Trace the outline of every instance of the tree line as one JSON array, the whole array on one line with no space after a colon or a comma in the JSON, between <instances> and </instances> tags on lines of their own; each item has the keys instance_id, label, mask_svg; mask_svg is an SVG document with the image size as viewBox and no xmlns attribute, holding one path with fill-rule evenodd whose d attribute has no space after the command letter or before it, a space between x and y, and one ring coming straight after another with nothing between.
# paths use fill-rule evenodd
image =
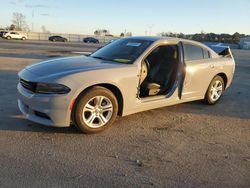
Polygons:
<instances>
[{"instance_id":1,"label":"tree line","mask_svg":"<svg viewBox=\"0 0 250 188\"><path fill-rule=\"evenodd\" d=\"M160 36L171 37L175 37L180 38L193 40L201 42L218 42L225 43L238 44L240 40L240 38L248 36L248 35L237 33L239 32L235 32L235 33L231 35L226 33L219 34L213 33L207 33L203 32L194 34L192 34L174 33L170 32L163 32L159 34Z\"/></svg>"},{"instance_id":2,"label":"tree line","mask_svg":"<svg viewBox=\"0 0 250 188\"><path fill-rule=\"evenodd\" d=\"M114 35L110 34L110 31L106 29L97 29L99 30L95 30L94 33L95 36L107 36L114 37ZM132 32L122 32L120 35L120 37L128 37L132 36Z\"/></svg>"}]
</instances>

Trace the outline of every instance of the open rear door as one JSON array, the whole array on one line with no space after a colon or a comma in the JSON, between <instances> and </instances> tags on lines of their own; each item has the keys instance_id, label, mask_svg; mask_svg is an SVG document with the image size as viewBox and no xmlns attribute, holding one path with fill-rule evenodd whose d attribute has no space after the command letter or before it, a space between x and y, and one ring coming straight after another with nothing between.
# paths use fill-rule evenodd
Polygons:
<instances>
[{"instance_id":1,"label":"open rear door","mask_svg":"<svg viewBox=\"0 0 250 188\"><path fill-rule=\"evenodd\" d=\"M186 68L184 58L184 52L182 42L180 42L178 43L179 55L179 64L177 76L178 92L178 96L180 100L182 98L182 94L184 82L186 73L186 69L184 68Z\"/></svg>"}]
</instances>

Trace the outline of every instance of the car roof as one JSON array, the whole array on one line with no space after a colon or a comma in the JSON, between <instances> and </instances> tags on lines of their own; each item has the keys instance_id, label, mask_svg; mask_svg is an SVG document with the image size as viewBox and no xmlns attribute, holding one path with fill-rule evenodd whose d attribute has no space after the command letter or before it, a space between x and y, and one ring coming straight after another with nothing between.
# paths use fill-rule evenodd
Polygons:
<instances>
[{"instance_id":1,"label":"car roof","mask_svg":"<svg viewBox=\"0 0 250 188\"><path fill-rule=\"evenodd\" d=\"M199 46L210 51L210 52L213 57L217 57L218 56L212 49L205 45L199 42L191 40L178 38L172 37L168 37L152 36L154 37L150 36L139 36L135 37L127 37L129 38L137 40L142 40L154 42L177 42L175 43L181 42L188 43Z\"/></svg>"},{"instance_id":2,"label":"car roof","mask_svg":"<svg viewBox=\"0 0 250 188\"><path fill-rule=\"evenodd\" d=\"M140 40L153 41L151 42L162 41L166 41L179 42L181 41L186 42L199 44L203 44L202 43L191 40L184 39L172 37L168 37L152 36L137 36L135 37L128 37L128 38Z\"/></svg>"}]
</instances>

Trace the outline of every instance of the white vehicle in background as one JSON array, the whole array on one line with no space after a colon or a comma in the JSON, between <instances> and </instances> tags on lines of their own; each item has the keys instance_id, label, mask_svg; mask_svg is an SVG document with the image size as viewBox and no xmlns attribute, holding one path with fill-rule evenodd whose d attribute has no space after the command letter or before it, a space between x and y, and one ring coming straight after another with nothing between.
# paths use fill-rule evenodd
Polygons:
<instances>
[{"instance_id":1,"label":"white vehicle in background","mask_svg":"<svg viewBox=\"0 0 250 188\"><path fill-rule=\"evenodd\" d=\"M6 33L3 35L3 38L10 40L11 39L16 39L27 40L28 39L27 35L19 33L20 32L11 31Z\"/></svg>"}]
</instances>

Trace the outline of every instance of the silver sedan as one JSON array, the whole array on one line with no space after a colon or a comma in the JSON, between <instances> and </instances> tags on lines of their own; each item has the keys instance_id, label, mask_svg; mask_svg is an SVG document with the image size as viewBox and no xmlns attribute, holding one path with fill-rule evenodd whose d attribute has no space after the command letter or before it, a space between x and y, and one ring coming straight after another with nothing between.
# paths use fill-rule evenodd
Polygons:
<instances>
[{"instance_id":1,"label":"silver sedan","mask_svg":"<svg viewBox=\"0 0 250 188\"><path fill-rule=\"evenodd\" d=\"M50 126L67 127L74 123L80 130L86 133L96 133L110 126L115 120L117 115L124 116L135 113L156 108L192 101L197 100L201 100L210 105L215 104L219 101L222 95L232 82L235 69L235 65L233 57L229 48L221 48L216 52L203 44L193 41L174 38L150 37L133 37L117 40L107 45L88 56L84 56L56 59L43 62L29 66L18 73L20 80L18 84L18 90L19 94L18 105L21 112L31 121Z\"/></svg>"}]
</instances>

